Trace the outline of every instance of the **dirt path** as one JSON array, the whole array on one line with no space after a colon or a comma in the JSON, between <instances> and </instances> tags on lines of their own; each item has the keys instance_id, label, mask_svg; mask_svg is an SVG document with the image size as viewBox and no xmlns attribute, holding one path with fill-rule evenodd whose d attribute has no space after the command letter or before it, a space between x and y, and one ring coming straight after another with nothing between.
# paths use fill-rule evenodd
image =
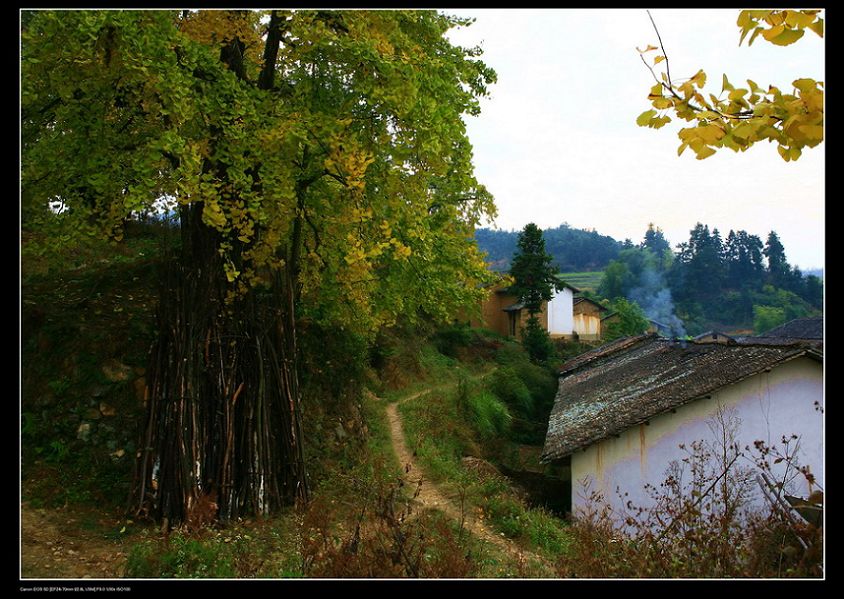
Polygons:
<instances>
[{"instance_id":1,"label":"dirt path","mask_svg":"<svg viewBox=\"0 0 844 599\"><path fill-rule=\"evenodd\" d=\"M387 405L386 410L392 445L404 473L405 484L414 489L422 482L416 499L422 506L439 509L451 518L459 521L464 517L464 525L470 532L483 540L493 544L521 561L529 559L538 561L547 565L546 560L532 552L522 549L500 533L496 533L480 519L468 511L461 511L458 498L449 496L426 476L418 461L408 446L398 411L398 405L434 391L436 389L428 389L408 396L398 401Z\"/></svg>"},{"instance_id":2,"label":"dirt path","mask_svg":"<svg viewBox=\"0 0 844 599\"><path fill-rule=\"evenodd\" d=\"M41 579L57 578L62 579L109 579L122 577L125 567L126 555L121 543L109 541L96 533L87 531L80 527L80 518L84 516L65 509L36 509L24 501L21 505L21 577Z\"/></svg>"}]
</instances>

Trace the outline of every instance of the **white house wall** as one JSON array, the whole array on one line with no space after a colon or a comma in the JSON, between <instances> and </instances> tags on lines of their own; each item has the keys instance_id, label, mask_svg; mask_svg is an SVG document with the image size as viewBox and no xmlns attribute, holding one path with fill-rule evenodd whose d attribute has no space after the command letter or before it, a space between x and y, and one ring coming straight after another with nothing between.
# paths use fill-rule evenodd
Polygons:
<instances>
[{"instance_id":1,"label":"white house wall","mask_svg":"<svg viewBox=\"0 0 844 599\"><path fill-rule=\"evenodd\" d=\"M573 318L573 329L580 337L591 338L598 338L600 335L600 318L598 317L586 314L576 314Z\"/></svg>"},{"instance_id":2,"label":"white house wall","mask_svg":"<svg viewBox=\"0 0 844 599\"><path fill-rule=\"evenodd\" d=\"M753 449L756 439L782 448L782 436L798 435L800 446L799 463L809 465L819 485L823 486L823 414L815 407L815 402L823 403L823 365L806 357L802 357L718 391L710 397L694 401L677 409L676 413L668 413L652 418L648 424L642 424L629 429L616 438L611 437L571 456L572 486L572 503L575 513L584 507L588 493L584 491L584 482L592 490L600 492L615 510L622 509L627 500L638 506L648 506L650 501L644 487L647 482L659 488L671 460L681 460L689 455L678 447L684 443L688 448L694 440L715 441L708 423L721 405L737 416L741 424L738 441L743 451L746 445ZM793 494L806 497L809 491L804 477L798 476L792 489ZM750 468L753 464L750 459L740 458L739 463ZM775 473L782 472L785 463L773 466ZM619 497L616 488L629 494L623 499Z\"/></svg>"},{"instance_id":3,"label":"white house wall","mask_svg":"<svg viewBox=\"0 0 844 599\"><path fill-rule=\"evenodd\" d=\"M548 304L547 310L548 318L548 331L550 335L555 336L564 335L571 336L574 330L573 315L573 292L567 287L556 293L552 299Z\"/></svg>"}]
</instances>

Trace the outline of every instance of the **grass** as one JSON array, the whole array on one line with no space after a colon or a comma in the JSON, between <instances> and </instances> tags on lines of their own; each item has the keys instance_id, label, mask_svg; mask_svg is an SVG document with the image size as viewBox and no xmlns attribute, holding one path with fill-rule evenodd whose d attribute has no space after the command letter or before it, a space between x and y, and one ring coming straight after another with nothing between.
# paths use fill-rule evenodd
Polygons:
<instances>
[{"instance_id":1,"label":"grass","mask_svg":"<svg viewBox=\"0 0 844 599\"><path fill-rule=\"evenodd\" d=\"M249 520L214 529L204 529L194 533L176 532L166 537L152 536L145 530L141 534L148 537L133 545L128 554L126 576L133 578L290 578L302 576L300 528L292 511L267 520Z\"/></svg>"},{"instance_id":2,"label":"grass","mask_svg":"<svg viewBox=\"0 0 844 599\"><path fill-rule=\"evenodd\" d=\"M389 402L394 402L411 395L429 390L433 387L453 385L457 383L461 377L470 376L472 372L469 367L455 358L449 357L439 353L432 345L424 345L419 352L418 358L419 376L412 379L403 386L395 388L387 388L380 391L380 395Z\"/></svg>"},{"instance_id":3,"label":"grass","mask_svg":"<svg viewBox=\"0 0 844 599\"><path fill-rule=\"evenodd\" d=\"M453 496L464 496L469 509L482 512L495 530L513 540L522 547L535 552L553 561L569 551L571 540L567 526L563 521L540 508L530 508L504 477L466 469L461 458L465 455L480 455L484 449L503 452L501 438L484 442L479 436L467 414L459 409L459 390L455 389L435 391L404 402L399 407L409 445L433 480L451 492ZM476 388L469 391L470 397L490 393L488 389Z\"/></svg>"}]
</instances>

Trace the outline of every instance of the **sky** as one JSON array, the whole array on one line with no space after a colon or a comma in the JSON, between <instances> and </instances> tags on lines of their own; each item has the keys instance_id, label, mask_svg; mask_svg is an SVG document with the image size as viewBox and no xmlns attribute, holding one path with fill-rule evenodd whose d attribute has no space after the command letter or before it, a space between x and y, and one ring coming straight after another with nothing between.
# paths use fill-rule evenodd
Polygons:
<instances>
[{"instance_id":1,"label":"sky","mask_svg":"<svg viewBox=\"0 0 844 599\"><path fill-rule=\"evenodd\" d=\"M764 239L774 229L785 246L789 262L805 270L824 265L825 143L805 150L799 161L784 163L773 144L761 141L742 154L725 149L700 162L690 149L678 158L680 122L676 120L658 130L636 126L636 116L652 108L646 97L654 81L635 49L659 43L645 9L503 9L465 10L449 9L444 12L476 18L475 24L451 31L452 42L465 47L482 46L483 60L499 74L477 117L466 117L477 179L495 196L498 214L493 227L517 231L530 221L545 229L562 223L639 243L650 222L661 228L672 246L687 240L697 221L719 229L724 239L730 230L745 230ZM824 41L810 31L792 46L777 47L759 37L752 46L738 45L737 9L655 9L650 11L661 35L675 83L703 69L708 76L704 92L720 94L722 73L738 88L749 78L764 88L771 84L789 91L793 80L804 77L825 81Z\"/></svg>"}]
</instances>

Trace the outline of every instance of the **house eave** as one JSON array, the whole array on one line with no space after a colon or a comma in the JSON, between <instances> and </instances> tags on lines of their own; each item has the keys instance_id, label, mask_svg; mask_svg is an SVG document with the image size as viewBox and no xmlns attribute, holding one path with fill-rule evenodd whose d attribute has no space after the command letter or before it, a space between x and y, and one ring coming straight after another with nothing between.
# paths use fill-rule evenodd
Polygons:
<instances>
[{"instance_id":1,"label":"house eave","mask_svg":"<svg viewBox=\"0 0 844 599\"><path fill-rule=\"evenodd\" d=\"M543 453L540 458L540 463L548 463L568 457L595 444L603 441L665 414L674 412L679 408L702 399L710 398L713 394L732 387L746 380L799 358L806 357L816 362L823 363L823 353L816 348L806 347L801 351L785 356L738 377L725 384L716 384L704 389L691 398L673 400L648 412L642 412L631 421L626 421L597 430L595 435L582 439L577 443L568 445L564 444L558 448ZM618 404L603 410L618 409ZM548 436L546 433L546 444Z\"/></svg>"}]
</instances>

